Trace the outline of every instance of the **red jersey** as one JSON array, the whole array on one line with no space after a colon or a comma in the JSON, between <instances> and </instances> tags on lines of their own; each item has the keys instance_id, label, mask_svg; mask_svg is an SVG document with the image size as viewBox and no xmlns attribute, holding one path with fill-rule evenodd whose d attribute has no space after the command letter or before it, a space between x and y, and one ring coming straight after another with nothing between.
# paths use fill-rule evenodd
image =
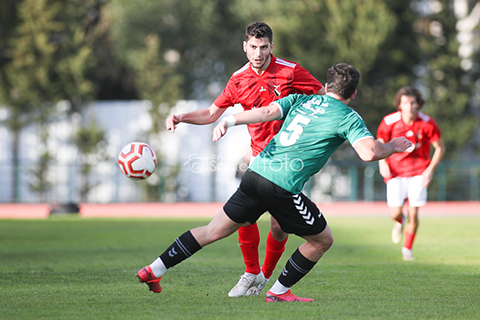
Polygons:
<instances>
[{"instance_id":1,"label":"red jersey","mask_svg":"<svg viewBox=\"0 0 480 320\"><path fill-rule=\"evenodd\" d=\"M401 177L410 177L422 174L429 164L431 159L430 154L430 144L439 140L441 136L440 130L434 120L429 116L419 111L416 120L410 125L406 125L402 119L400 110L384 117L378 128L377 137L382 139L386 142L398 137L404 136L415 145L415 149L411 152L396 153L387 158L386 161L389 166L393 178L398 176Z\"/></svg>"},{"instance_id":2,"label":"red jersey","mask_svg":"<svg viewBox=\"0 0 480 320\"><path fill-rule=\"evenodd\" d=\"M259 75L252 70L249 62L232 75L223 91L214 102L217 107L222 108L231 107L236 104L241 104L244 110L250 110L256 108L268 106L270 103L293 93L306 94L315 94L324 86L305 69L297 63L274 57L272 54L270 64L263 74ZM252 156L257 156L280 129L283 121L270 121L270 122L251 124L247 125L251 139Z\"/></svg>"}]
</instances>

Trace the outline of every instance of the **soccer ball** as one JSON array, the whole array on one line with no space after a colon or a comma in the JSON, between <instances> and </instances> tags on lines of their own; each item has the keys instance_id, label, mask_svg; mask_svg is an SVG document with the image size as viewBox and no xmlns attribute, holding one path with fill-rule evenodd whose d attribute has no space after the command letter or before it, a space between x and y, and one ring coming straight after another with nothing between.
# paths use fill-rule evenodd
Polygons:
<instances>
[{"instance_id":1,"label":"soccer ball","mask_svg":"<svg viewBox=\"0 0 480 320\"><path fill-rule=\"evenodd\" d=\"M155 153L151 147L148 144L140 142L134 142L128 144L122 148L118 157L118 164L121 171L129 178L135 180L140 180L147 179L155 170L157 162L157 158Z\"/></svg>"}]
</instances>

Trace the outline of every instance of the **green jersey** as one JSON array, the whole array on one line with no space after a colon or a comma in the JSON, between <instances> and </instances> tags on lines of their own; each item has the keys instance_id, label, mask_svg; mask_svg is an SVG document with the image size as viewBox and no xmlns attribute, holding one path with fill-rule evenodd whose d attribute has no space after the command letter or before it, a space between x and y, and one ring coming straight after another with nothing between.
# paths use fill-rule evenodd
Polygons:
<instances>
[{"instance_id":1,"label":"green jersey","mask_svg":"<svg viewBox=\"0 0 480 320\"><path fill-rule=\"evenodd\" d=\"M341 102L329 96L292 94L275 102L280 108L284 122L280 130L272 139L262 152L254 159L248 168L286 190L295 194L300 193L308 179L322 168L330 157L346 139L351 144L360 139L373 137L359 114Z\"/></svg>"}]
</instances>

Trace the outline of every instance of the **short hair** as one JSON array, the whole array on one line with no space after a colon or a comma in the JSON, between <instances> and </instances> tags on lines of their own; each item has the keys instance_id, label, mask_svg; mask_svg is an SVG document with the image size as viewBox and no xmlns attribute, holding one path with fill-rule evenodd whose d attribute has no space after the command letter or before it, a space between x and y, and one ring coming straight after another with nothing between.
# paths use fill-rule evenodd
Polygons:
<instances>
[{"instance_id":1,"label":"short hair","mask_svg":"<svg viewBox=\"0 0 480 320\"><path fill-rule=\"evenodd\" d=\"M339 95L343 98L346 99L350 98L354 93L359 83L360 78L360 74L357 69L350 65L345 63L341 63L333 66L328 69L327 74L328 91Z\"/></svg>"},{"instance_id":2,"label":"short hair","mask_svg":"<svg viewBox=\"0 0 480 320\"><path fill-rule=\"evenodd\" d=\"M393 106L397 109L399 108L401 101L401 97L405 95L406 96L411 96L415 97L417 102L419 105L419 109L423 106L424 102L424 99L422 98L422 94L419 89L413 86L407 86L398 90L395 95L393 102Z\"/></svg>"},{"instance_id":3,"label":"short hair","mask_svg":"<svg viewBox=\"0 0 480 320\"><path fill-rule=\"evenodd\" d=\"M266 23L262 22L255 22L250 24L246 27L245 34L245 41L247 41L251 38L254 37L259 39L260 38L267 37L270 43L272 43L273 39L273 32L271 28Z\"/></svg>"}]
</instances>

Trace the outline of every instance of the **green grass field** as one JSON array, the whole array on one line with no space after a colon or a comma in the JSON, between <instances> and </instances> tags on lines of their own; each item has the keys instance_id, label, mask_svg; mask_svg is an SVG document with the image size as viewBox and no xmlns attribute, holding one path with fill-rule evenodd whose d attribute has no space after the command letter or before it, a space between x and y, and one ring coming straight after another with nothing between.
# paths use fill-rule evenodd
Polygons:
<instances>
[{"instance_id":1,"label":"green grass field","mask_svg":"<svg viewBox=\"0 0 480 320\"><path fill-rule=\"evenodd\" d=\"M327 218L334 235L335 243L309 274L293 288L295 294L316 299L313 303L264 303L264 294L256 297L228 298L227 293L245 270L235 235L204 248L191 258L169 270L162 279L163 293L153 294L134 277L138 269L150 263L179 235L190 228L205 224L209 220L137 219L82 219L75 217L53 217L47 220L0 220L0 319L300 319L480 319L480 217L421 217L420 230L413 249L418 260L411 262L401 261L401 244L395 245L390 241L391 221L386 217ZM303 240L292 235L287 244L287 249L272 277L271 285L281 271L288 257ZM261 259L263 259L264 244L269 224L265 216L260 221L262 244Z\"/></svg>"}]
</instances>

